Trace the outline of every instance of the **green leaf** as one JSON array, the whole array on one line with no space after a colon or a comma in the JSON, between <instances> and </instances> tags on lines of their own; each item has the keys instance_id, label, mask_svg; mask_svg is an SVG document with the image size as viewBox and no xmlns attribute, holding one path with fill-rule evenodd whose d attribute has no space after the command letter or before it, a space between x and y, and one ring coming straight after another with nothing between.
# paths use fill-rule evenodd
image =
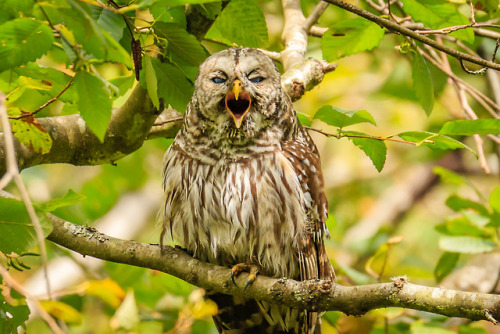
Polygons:
<instances>
[{"instance_id":1,"label":"green leaf","mask_svg":"<svg viewBox=\"0 0 500 334\"><path fill-rule=\"evenodd\" d=\"M480 214L484 216L488 216L489 214L488 210L481 204L477 202L467 199L461 197L457 195L451 195L446 201L446 205L455 211L458 211L466 209L472 209L476 211Z\"/></svg>"},{"instance_id":2,"label":"green leaf","mask_svg":"<svg viewBox=\"0 0 500 334\"><path fill-rule=\"evenodd\" d=\"M412 131L404 132L397 135L398 136L405 140L417 143L418 146L424 146L428 147L432 149L447 150L453 150L463 148L467 149L477 157L476 152L466 145L450 137L434 133L428 132Z\"/></svg>"},{"instance_id":3,"label":"green leaf","mask_svg":"<svg viewBox=\"0 0 500 334\"><path fill-rule=\"evenodd\" d=\"M149 8L150 13L155 17L155 21L172 22L179 24L181 27L185 29L187 25L186 16L184 12L184 6L175 7L171 7L162 1L161 3L157 3L153 6Z\"/></svg>"},{"instance_id":4,"label":"green leaf","mask_svg":"<svg viewBox=\"0 0 500 334\"><path fill-rule=\"evenodd\" d=\"M53 199L47 202L37 205L39 209L45 212L52 212L57 209L63 207L71 206L81 201L86 198L86 196L79 194L75 192L71 189L69 189L66 194L62 197Z\"/></svg>"},{"instance_id":5,"label":"green leaf","mask_svg":"<svg viewBox=\"0 0 500 334\"><path fill-rule=\"evenodd\" d=\"M434 270L434 276L437 282L441 282L441 280L445 277L455 268L457 263L460 256L460 253L444 252L441 256Z\"/></svg>"},{"instance_id":6,"label":"green leaf","mask_svg":"<svg viewBox=\"0 0 500 334\"><path fill-rule=\"evenodd\" d=\"M436 325L432 326L432 324L426 324L422 322L421 322L416 321L411 324L411 334L456 334L456 332L451 330L446 329L444 328L436 327Z\"/></svg>"},{"instance_id":7,"label":"green leaf","mask_svg":"<svg viewBox=\"0 0 500 334\"><path fill-rule=\"evenodd\" d=\"M211 20L215 20L220 13L221 13L222 7L222 2L213 2L215 3L211 3L201 4L197 6L196 5L196 10L202 14L202 15Z\"/></svg>"},{"instance_id":8,"label":"green leaf","mask_svg":"<svg viewBox=\"0 0 500 334\"><path fill-rule=\"evenodd\" d=\"M469 254L475 254L480 253L489 252L493 250L497 247L496 243L489 240L477 237L469 236L442 236L439 241L439 245L440 249L450 252L464 253Z\"/></svg>"},{"instance_id":9,"label":"green leaf","mask_svg":"<svg viewBox=\"0 0 500 334\"><path fill-rule=\"evenodd\" d=\"M297 112L297 116L301 124L307 126L311 126L311 120L310 120L308 115Z\"/></svg>"},{"instance_id":10,"label":"green leaf","mask_svg":"<svg viewBox=\"0 0 500 334\"><path fill-rule=\"evenodd\" d=\"M412 69L413 81L413 86L415 94L427 115L429 116L432 111L434 103L434 92L433 85L429 68L424 58L418 52L414 52L413 55Z\"/></svg>"},{"instance_id":11,"label":"green leaf","mask_svg":"<svg viewBox=\"0 0 500 334\"><path fill-rule=\"evenodd\" d=\"M52 68L42 67L35 63L29 63L23 66L15 68L13 71L19 74L20 78L24 76L38 81L47 86L52 88L45 99L45 101L49 98L55 97L58 93L59 94L72 78L72 77L58 70ZM74 101L74 97L73 91L70 89L64 92L58 99L63 102L67 102Z\"/></svg>"},{"instance_id":12,"label":"green leaf","mask_svg":"<svg viewBox=\"0 0 500 334\"><path fill-rule=\"evenodd\" d=\"M101 34L102 34L107 44L107 49L108 51L105 56L104 60L112 62L119 63L125 65L129 69L133 68L132 62L130 54L126 51L120 43L110 36L107 31L101 30Z\"/></svg>"},{"instance_id":13,"label":"green leaf","mask_svg":"<svg viewBox=\"0 0 500 334\"><path fill-rule=\"evenodd\" d=\"M479 119L475 120L459 120L446 122L443 126L439 132L440 134L451 135L466 135L481 134L479 135L494 134L492 135L500 134L500 119Z\"/></svg>"},{"instance_id":14,"label":"green leaf","mask_svg":"<svg viewBox=\"0 0 500 334\"><path fill-rule=\"evenodd\" d=\"M19 119L9 119L14 136L25 146L31 150L40 154L45 154L51 151L52 143L52 139L43 126L37 122L34 116L30 116ZM20 112L13 112L12 109L19 109L15 108L9 109L9 115L20 114Z\"/></svg>"},{"instance_id":15,"label":"green leaf","mask_svg":"<svg viewBox=\"0 0 500 334\"><path fill-rule=\"evenodd\" d=\"M30 313L29 307L27 305L24 298L19 298L14 299L15 303L14 305L8 303L5 299L4 294L5 292L0 289L0 333L18 333L18 326L24 328L26 333L26 328L25 324L29 317ZM10 316L6 315L9 314Z\"/></svg>"},{"instance_id":16,"label":"green leaf","mask_svg":"<svg viewBox=\"0 0 500 334\"><path fill-rule=\"evenodd\" d=\"M456 173L443 167L437 166L433 168L433 173L439 176L440 176L442 182L459 185L466 184L467 184L467 182L463 177Z\"/></svg>"},{"instance_id":17,"label":"green leaf","mask_svg":"<svg viewBox=\"0 0 500 334\"><path fill-rule=\"evenodd\" d=\"M14 199L0 197L0 251L6 254L14 253L21 254L30 250L36 245L36 234L26 209L25 204L21 201ZM45 236L46 236L52 231L52 226L44 214L38 212L37 214Z\"/></svg>"},{"instance_id":18,"label":"green leaf","mask_svg":"<svg viewBox=\"0 0 500 334\"><path fill-rule=\"evenodd\" d=\"M51 47L54 40L51 29L47 25L29 18L19 18L0 25L0 60L0 72L35 60L45 54Z\"/></svg>"},{"instance_id":19,"label":"green leaf","mask_svg":"<svg viewBox=\"0 0 500 334\"><path fill-rule=\"evenodd\" d=\"M87 4L71 0L67 0L71 7L72 8L63 8L59 10L63 14L65 23L73 34L77 42L81 44L87 52L100 59L105 59L108 53L108 45L100 27L91 15L91 7Z\"/></svg>"},{"instance_id":20,"label":"green leaf","mask_svg":"<svg viewBox=\"0 0 500 334\"><path fill-rule=\"evenodd\" d=\"M481 215L469 210L462 210L463 215L469 222L478 227L482 227L487 225L489 223L490 219L489 220L489 215L485 216Z\"/></svg>"},{"instance_id":21,"label":"green leaf","mask_svg":"<svg viewBox=\"0 0 500 334\"><path fill-rule=\"evenodd\" d=\"M362 18L354 18L337 23L334 27L330 28L323 36L321 40L321 46L323 54L323 58L327 61L331 62L343 57L355 54L359 52L371 50L377 46L384 37L384 30L374 23Z\"/></svg>"},{"instance_id":22,"label":"green leaf","mask_svg":"<svg viewBox=\"0 0 500 334\"><path fill-rule=\"evenodd\" d=\"M367 138L347 137L357 146L369 157L379 173L383 169L386 159L387 148L384 142L376 139ZM359 132L348 132L343 133L348 136L351 135L357 135L368 136L367 134Z\"/></svg>"},{"instance_id":23,"label":"green leaf","mask_svg":"<svg viewBox=\"0 0 500 334\"><path fill-rule=\"evenodd\" d=\"M145 77L148 94L150 97L155 107L158 108L160 107L160 104L158 96L158 91L156 74L152 64L151 58L150 56L146 54L144 58L145 66Z\"/></svg>"},{"instance_id":24,"label":"green leaf","mask_svg":"<svg viewBox=\"0 0 500 334\"><path fill-rule=\"evenodd\" d=\"M414 20L424 23L428 28L437 29L460 25L466 25L470 24L469 20L452 4L444 0L403 0L403 7L406 13L412 16ZM470 43L474 43L474 34L472 28L467 28L456 31L450 34L457 38Z\"/></svg>"},{"instance_id":25,"label":"green leaf","mask_svg":"<svg viewBox=\"0 0 500 334\"><path fill-rule=\"evenodd\" d=\"M458 334L488 334L488 333L485 329L478 327L460 326L459 329Z\"/></svg>"},{"instance_id":26,"label":"green leaf","mask_svg":"<svg viewBox=\"0 0 500 334\"><path fill-rule=\"evenodd\" d=\"M117 41L120 41L123 36L124 30L126 27L126 23L121 15L97 6L92 6L92 17L103 30L107 32L111 37Z\"/></svg>"},{"instance_id":27,"label":"green leaf","mask_svg":"<svg viewBox=\"0 0 500 334\"><path fill-rule=\"evenodd\" d=\"M341 128L352 125L367 122L376 125L375 121L370 113L365 110L345 110L332 106L324 106L318 110L314 116L315 119L318 119L328 124Z\"/></svg>"},{"instance_id":28,"label":"green leaf","mask_svg":"<svg viewBox=\"0 0 500 334\"><path fill-rule=\"evenodd\" d=\"M473 236L482 238L491 236L491 232L474 224L466 217L465 216L450 219L443 223L439 224L435 227L436 231L442 234L452 236Z\"/></svg>"},{"instance_id":29,"label":"green leaf","mask_svg":"<svg viewBox=\"0 0 500 334\"><path fill-rule=\"evenodd\" d=\"M32 12L33 6L35 2L31 0L0 0L0 23L17 18L21 15L25 17L31 16Z\"/></svg>"},{"instance_id":30,"label":"green leaf","mask_svg":"<svg viewBox=\"0 0 500 334\"><path fill-rule=\"evenodd\" d=\"M496 213L500 214L500 186L497 186L492 192L489 198L489 202L491 207Z\"/></svg>"},{"instance_id":31,"label":"green leaf","mask_svg":"<svg viewBox=\"0 0 500 334\"><path fill-rule=\"evenodd\" d=\"M192 85L181 70L171 64L163 63L156 59L151 59L158 81L158 93L159 97L164 99L166 105L170 104L174 108L180 112L184 112L187 104L191 98L194 89Z\"/></svg>"},{"instance_id":32,"label":"green leaf","mask_svg":"<svg viewBox=\"0 0 500 334\"><path fill-rule=\"evenodd\" d=\"M207 54L198 40L179 25L175 23L163 22L157 22L154 26L157 35L168 40L168 47L167 49L172 58L172 62L182 61L180 62L194 66L199 66L207 56Z\"/></svg>"},{"instance_id":33,"label":"green leaf","mask_svg":"<svg viewBox=\"0 0 500 334\"><path fill-rule=\"evenodd\" d=\"M111 100L106 86L103 81L87 71L80 71L75 75L74 86L78 94L78 105L80 109L80 113L90 130L98 137L101 142L104 140L105 135L111 116Z\"/></svg>"},{"instance_id":34,"label":"green leaf","mask_svg":"<svg viewBox=\"0 0 500 334\"><path fill-rule=\"evenodd\" d=\"M237 44L238 45L257 48L258 47L264 47L268 45L268 34L266 21L263 12L254 0L232 0L224 9L214 23L208 32L205 37L209 39L213 39L229 45Z\"/></svg>"}]
</instances>

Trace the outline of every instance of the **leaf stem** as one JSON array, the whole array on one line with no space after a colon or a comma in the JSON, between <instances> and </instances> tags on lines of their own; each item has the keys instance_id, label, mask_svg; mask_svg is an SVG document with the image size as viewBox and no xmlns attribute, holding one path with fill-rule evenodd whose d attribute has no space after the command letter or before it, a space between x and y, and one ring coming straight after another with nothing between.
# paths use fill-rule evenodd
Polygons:
<instances>
[{"instance_id":1,"label":"leaf stem","mask_svg":"<svg viewBox=\"0 0 500 334\"><path fill-rule=\"evenodd\" d=\"M54 97L50 99L31 113L25 113L20 115L14 116L9 116L9 119L19 119L29 117L34 115L49 105L57 100L73 83L74 79L74 77L71 78L71 79L65 87Z\"/></svg>"},{"instance_id":2,"label":"leaf stem","mask_svg":"<svg viewBox=\"0 0 500 334\"><path fill-rule=\"evenodd\" d=\"M329 137L334 137L338 139L345 137L350 138L363 138L376 140L383 141L389 141L402 143L406 144L410 144L415 146L419 146L418 143L413 142L401 139L394 138L390 137L384 137L365 135L348 134L342 133L334 134L325 132L318 129L312 128L313 127L304 126L306 129L314 131L322 134ZM426 141L427 139L423 140Z\"/></svg>"}]
</instances>

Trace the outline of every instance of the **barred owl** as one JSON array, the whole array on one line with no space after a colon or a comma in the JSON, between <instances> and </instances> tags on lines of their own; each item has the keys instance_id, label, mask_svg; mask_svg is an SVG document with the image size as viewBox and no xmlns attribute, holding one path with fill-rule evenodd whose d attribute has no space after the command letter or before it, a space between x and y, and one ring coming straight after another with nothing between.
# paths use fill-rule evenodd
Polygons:
<instances>
[{"instance_id":1,"label":"barred owl","mask_svg":"<svg viewBox=\"0 0 500 334\"><path fill-rule=\"evenodd\" d=\"M241 268L258 266L259 273L273 277L286 277L299 280L318 279L334 280L334 272L326 254L323 238L329 234L325 223L328 214L318 151L308 134L299 122L290 99L281 88L279 73L272 60L256 49L242 48L231 48L212 55L200 66L193 96L186 110L182 128L165 154L163 174L163 185L166 196L161 244L168 235L200 260L232 268L236 274ZM213 319L219 332L256 333L319 333L319 313L295 309L263 302L209 292L207 296L218 304L218 313Z\"/></svg>"}]
</instances>

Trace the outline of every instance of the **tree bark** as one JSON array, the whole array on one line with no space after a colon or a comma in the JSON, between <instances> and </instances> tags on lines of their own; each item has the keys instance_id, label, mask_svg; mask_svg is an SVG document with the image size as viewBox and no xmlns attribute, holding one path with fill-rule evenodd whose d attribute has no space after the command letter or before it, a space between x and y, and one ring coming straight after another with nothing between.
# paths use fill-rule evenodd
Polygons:
<instances>
[{"instance_id":1,"label":"tree bark","mask_svg":"<svg viewBox=\"0 0 500 334\"><path fill-rule=\"evenodd\" d=\"M405 277L394 278L392 283L386 283L361 286L342 286L330 281L319 280L299 281L283 278L274 278L259 276L252 285L243 291L247 275L241 275L236 278L236 285L232 283L230 276L231 269L199 261L178 247L165 247L163 254L158 245L147 244L113 238L98 232L95 228L75 225L52 215L48 215L53 224L53 230L47 239L86 256L87 255L109 261L153 269L175 276L201 288L226 294L236 295L313 311L340 311L350 315L361 315L372 309L391 307L402 307L434 313L452 317L460 317L476 320L486 320L494 322L500 318L500 296L481 293L476 293L421 286L409 283Z\"/></svg>"}]
</instances>

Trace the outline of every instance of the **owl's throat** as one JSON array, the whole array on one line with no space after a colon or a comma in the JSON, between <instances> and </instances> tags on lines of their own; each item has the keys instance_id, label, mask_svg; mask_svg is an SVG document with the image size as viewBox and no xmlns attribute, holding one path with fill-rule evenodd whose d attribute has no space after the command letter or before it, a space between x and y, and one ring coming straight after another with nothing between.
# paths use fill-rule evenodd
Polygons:
<instances>
[{"instance_id":1,"label":"owl's throat","mask_svg":"<svg viewBox=\"0 0 500 334\"><path fill-rule=\"evenodd\" d=\"M225 101L225 105L226 109L233 119L237 128L240 128L244 118L250 108L251 104L251 98L248 93L243 91L238 94L238 98L236 98L234 92L231 92L226 95Z\"/></svg>"}]
</instances>

